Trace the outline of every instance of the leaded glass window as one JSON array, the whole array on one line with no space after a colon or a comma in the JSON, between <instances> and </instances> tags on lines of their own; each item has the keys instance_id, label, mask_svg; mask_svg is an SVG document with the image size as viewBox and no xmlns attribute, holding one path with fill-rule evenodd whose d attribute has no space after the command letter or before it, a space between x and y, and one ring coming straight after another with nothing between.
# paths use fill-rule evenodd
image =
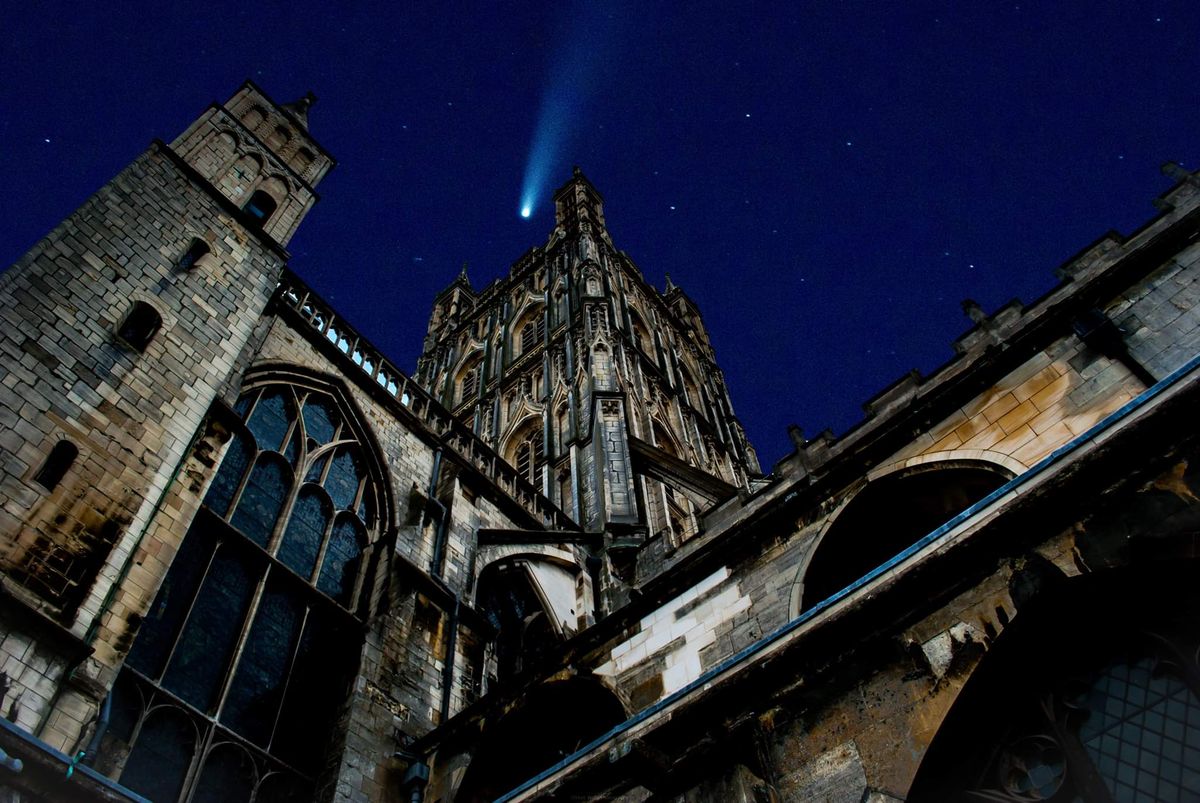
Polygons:
<instances>
[{"instance_id":1,"label":"leaded glass window","mask_svg":"<svg viewBox=\"0 0 1200 803\"><path fill-rule=\"evenodd\" d=\"M289 385L269 384L249 390L234 408L241 418L204 501L140 629L114 691L114 710L120 713L107 758L123 784L157 801L247 801L309 799L329 736L336 730L337 712L355 672L361 645L363 558L380 533L380 486L360 436L342 406L328 392Z\"/></svg>"}]
</instances>

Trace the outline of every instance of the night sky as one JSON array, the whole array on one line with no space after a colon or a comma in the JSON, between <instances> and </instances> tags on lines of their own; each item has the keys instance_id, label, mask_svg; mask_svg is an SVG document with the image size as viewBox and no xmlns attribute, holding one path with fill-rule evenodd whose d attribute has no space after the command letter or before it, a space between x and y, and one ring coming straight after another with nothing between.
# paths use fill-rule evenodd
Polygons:
<instances>
[{"instance_id":1,"label":"night sky","mask_svg":"<svg viewBox=\"0 0 1200 803\"><path fill-rule=\"evenodd\" d=\"M861 418L861 403L914 366L926 374L953 356L951 341L969 327L959 302L973 297L989 312L1014 297L1031 302L1054 285L1053 269L1110 229L1130 233L1155 213L1150 200L1172 184L1158 169L1167 160L1200 166L1200 2L1035 3L1007 2L605 4L537 3L318 4L308 3L103 4L8 3L0 21L0 264L9 264L157 137L170 141L214 100L225 100L248 77L282 103L314 90L311 132L340 162L319 189L322 199L291 242L292 268L406 372L415 368L432 298L467 263L476 289L500 275L531 246L543 244L553 224L548 197L578 163L604 196L610 233L657 287L668 272L703 311L736 408L766 468L790 450L785 425L842 432ZM532 192L531 218L518 214Z\"/></svg>"}]
</instances>

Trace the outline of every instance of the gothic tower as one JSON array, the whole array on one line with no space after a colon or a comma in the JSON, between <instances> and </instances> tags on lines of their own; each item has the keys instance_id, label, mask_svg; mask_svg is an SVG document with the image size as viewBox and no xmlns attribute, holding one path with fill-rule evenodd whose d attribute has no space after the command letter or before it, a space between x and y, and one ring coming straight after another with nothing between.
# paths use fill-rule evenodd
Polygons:
<instances>
[{"instance_id":1,"label":"gothic tower","mask_svg":"<svg viewBox=\"0 0 1200 803\"><path fill-rule=\"evenodd\" d=\"M11 638L24 638L21 616L58 625L62 638L37 642L20 669L5 668L17 700L12 713L19 725L64 750L80 731L87 706L101 697L178 545L181 528L191 515L166 496L176 478L186 479L195 455L203 459L205 439L223 436L201 426L214 401L233 401L260 315L278 284L287 256L285 246L317 198L315 187L335 163L306 131L311 97L280 106L248 82L226 104L213 104L174 143L155 142L0 277L0 565L13 605L5 609L3 627Z\"/></svg>"},{"instance_id":2,"label":"gothic tower","mask_svg":"<svg viewBox=\"0 0 1200 803\"><path fill-rule=\"evenodd\" d=\"M697 531L697 512L744 489L759 465L734 412L697 306L669 281L665 294L649 285L631 258L614 247L605 222L601 195L577 167L571 179L554 194L556 225L545 246L532 248L512 266L509 275L476 292L464 273L436 298L416 378L589 532L607 532L609 551L661 534L668 546L677 546Z\"/></svg>"}]
</instances>

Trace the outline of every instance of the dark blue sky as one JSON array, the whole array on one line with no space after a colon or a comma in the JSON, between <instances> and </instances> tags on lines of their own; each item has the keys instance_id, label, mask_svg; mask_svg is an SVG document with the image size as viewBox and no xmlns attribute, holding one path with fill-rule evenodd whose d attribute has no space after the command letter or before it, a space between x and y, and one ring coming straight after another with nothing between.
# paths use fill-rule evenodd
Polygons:
<instances>
[{"instance_id":1,"label":"dark blue sky","mask_svg":"<svg viewBox=\"0 0 1200 803\"><path fill-rule=\"evenodd\" d=\"M1030 302L1052 286L1054 268L1109 229L1130 232L1155 213L1149 201L1171 184L1157 170L1164 160L1200 163L1200 2L1041 3L1003 2L654 4L490 3L366 4L271 3L137 4L9 4L0 24L0 263L7 265L157 137L170 141L212 100L224 100L249 76L281 102L315 91L310 130L341 162L321 187L322 200L291 243L292 267L406 371L414 367L432 298L468 262L476 288L500 274L530 246L543 243L553 223L546 196L578 162L605 196L607 219L615 241L660 288L666 272L701 305L738 411L767 468L789 450L784 425L843 431L859 419L861 402L914 366L927 374L952 356L951 341L968 327L959 302L971 296L990 311L1015 296ZM529 221L517 216L533 142L547 178Z\"/></svg>"}]
</instances>

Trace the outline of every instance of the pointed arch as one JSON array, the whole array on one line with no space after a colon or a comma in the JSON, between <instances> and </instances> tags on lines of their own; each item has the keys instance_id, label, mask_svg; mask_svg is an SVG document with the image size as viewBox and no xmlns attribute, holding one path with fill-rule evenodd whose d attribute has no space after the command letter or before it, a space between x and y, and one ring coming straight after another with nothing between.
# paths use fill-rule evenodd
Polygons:
<instances>
[{"instance_id":1,"label":"pointed arch","mask_svg":"<svg viewBox=\"0 0 1200 803\"><path fill-rule=\"evenodd\" d=\"M790 616L794 617L842 589L899 553L1012 478L1013 474L999 465L977 460L922 464L900 468L862 484L848 496L811 545L798 570L792 587Z\"/></svg>"},{"instance_id":2,"label":"pointed arch","mask_svg":"<svg viewBox=\"0 0 1200 803\"><path fill-rule=\"evenodd\" d=\"M475 399L484 383L483 370L484 353L481 347L477 347L466 354L460 362L459 367L454 375L454 406L466 403Z\"/></svg>"},{"instance_id":3,"label":"pointed arch","mask_svg":"<svg viewBox=\"0 0 1200 803\"><path fill-rule=\"evenodd\" d=\"M200 738L182 739L179 728L158 735L135 728L108 747L146 756L151 765L162 749L192 769L164 786L136 762L119 778L123 784L165 800L249 800L260 779L282 775L291 787L311 790L314 778L306 773L321 766L327 741L339 730L338 710L356 673L363 640L363 621L371 615L372 591L386 574L389 539L394 537L394 504L379 445L342 384L290 366L270 366L249 373L235 411L234 434L202 505L142 623L118 683L134 686L144 700L181 700L206 716L194 720ZM238 752L198 754L208 744L253 744L251 767Z\"/></svg>"},{"instance_id":4,"label":"pointed arch","mask_svg":"<svg viewBox=\"0 0 1200 803\"><path fill-rule=\"evenodd\" d=\"M531 415L526 417L510 429L511 434L506 438L501 453L508 462L515 467L524 479L541 489L546 466L546 456L543 421L540 415Z\"/></svg>"}]
</instances>

